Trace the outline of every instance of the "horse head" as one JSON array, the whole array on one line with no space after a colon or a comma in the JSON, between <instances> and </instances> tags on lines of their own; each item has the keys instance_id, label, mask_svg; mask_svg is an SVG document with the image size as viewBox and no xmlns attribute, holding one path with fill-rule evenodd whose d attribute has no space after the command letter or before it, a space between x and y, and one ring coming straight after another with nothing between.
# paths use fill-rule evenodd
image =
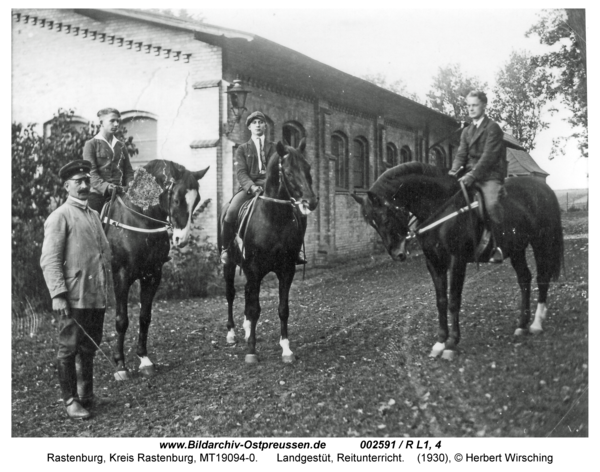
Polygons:
<instances>
[{"instance_id":1,"label":"horse head","mask_svg":"<svg viewBox=\"0 0 600 472\"><path fill-rule=\"evenodd\" d=\"M175 247L184 247L190 235L194 212L201 200L199 181L206 173L209 168L195 172L188 171L184 166L170 161L162 160L152 161L146 165L146 170L152 174L163 190L160 196L160 206L173 228L172 242Z\"/></svg>"},{"instance_id":2,"label":"horse head","mask_svg":"<svg viewBox=\"0 0 600 472\"><path fill-rule=\"evenodd\" d=\"M361 206L362 215L366 222L375 229L382 239L385 247L392 259L402 261L406 260L406 239L409 232L409 227L410 213L404 208L397 205L383 196L377 194L372 191L368 191L365 198L354 193L350 194Z\"/></svg>"},{"instance_id":3,"label":"horse head","mask_svg":"<svg viewBox=\"0 0 600 472\"><path fill-rule=\"evenodd\" d=\"M273 155L269 162L267 173L268 174L265 191L266 195L278 198L291 200L298 208L302 215L307 215L316 209L320 198L314 193L312 186L311 167L304 155L306 144L305 140L303 137L297 149L283 144L282 142L278 142L276 146L277 153Z\"/></svg>"}]
</instances>

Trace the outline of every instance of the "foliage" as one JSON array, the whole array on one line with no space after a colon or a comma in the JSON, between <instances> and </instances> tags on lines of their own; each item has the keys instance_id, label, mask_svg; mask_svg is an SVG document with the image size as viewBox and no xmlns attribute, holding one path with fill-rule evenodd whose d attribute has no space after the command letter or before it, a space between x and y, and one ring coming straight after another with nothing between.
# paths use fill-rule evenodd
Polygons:
<instances>
[{"instance_id":1,"label":"foliage","mask_svg":"<svg viewBox=\"0 0 600 472\"><path fill-rule=\"evenodd\" d=\"M49 307L49 300L46 289L40 290L45 284L39 263L43 238L43 223L50 213L64 202L67 196L58 173L61 167L72 160L82 159L83 144L97 134L98 126L90 123L78 131L73 122L74 110L59 109L51 121L43 136L37 133L33 124L12 123L11 161L12 181L11 197L12 213L12 293L13 313L17 316L23 313L26 307ZM126 130L122 129L117 137L125 141L130 154L138 152L130 137L125 139Z\"/></svg>"},{"instance_id":2,"label":"foliage","mask_svg":"<svg viewBox=\"0 0 600 472\"><path fill-rule=\"evenodd\" d=\"M146 10L148 11L170 17L177 18L184 20L193 21L202 23L206 20L200 13L196 12L190 12L186 9L162 9L155 8Z\"/></svg>"},{"instance_id":3,"label":"foliage","mask_svg":"<svg viewBox=\"0 0 600 472\"><path fill-rule=\"evenodd\" d=\"M490 117L498 122L507 129L511 129L513 135L523 146L527 151L531 151L534 147L536 135L541 131L549 127L549 123L542 119L542 113L547 102L546 92L550 78L545 69L538 68L532 63L530 55L526 51L520 52L513 51L509 60L497 74L493 100L487 110Z\"/></svg>"},{"instance_id":4,"label":"foliage","mask_svg":"<svg viewBox=\"0 0 600 472\"><path fill-rule=\"evenodd\" d=\"M570 24L566 11L561 9L544 10L538 22L527 31L526 36L537 35L541 44L555 47L551 52L532 57L532 66L546 69L552 75L553 79L547 90L541 91L549 100L558 99L567 107L571 114L567 121L574 130L570 137L578 140L578 147L584 157L588 157L587 76L585 56L585 39L578 35ZM564 140L555 140L555 147L564 144ZM555 150L550 157L561 153Z\"/></svg>"},{"instance_id":5,"label":"foliage","mask_svg":"<svg viewBox=\"0 0 600 472\"><path fill-rule=\"evenodd\" d=\"M466 121L468 116L465 100L469 92L473 90L483 90L487 87L487 83L483 83L476 77L471 77L465 76L459 64L450 64L444 67L440 67L437 76L434 77L432 87L430 91L427 95L430 107L441 112L453 117L458 121Z\"/></svg>"},{"instance_id":6,"label":"foliage","mask_svg":"<svg viewBox=\"0 0 600 472\"><path fill-rule=\"evenodd\" d=\"M404 97L408 98L419 103L422 103L422 101L418 95L412 92L408 91L406 83L402 79L398 79L394 82L388 83L387 78L383 74L379 73L377 74L368 74L363 76L362 78L367 81L372 83L382 88L386 89Z\"/></svg>"}]
</instances>

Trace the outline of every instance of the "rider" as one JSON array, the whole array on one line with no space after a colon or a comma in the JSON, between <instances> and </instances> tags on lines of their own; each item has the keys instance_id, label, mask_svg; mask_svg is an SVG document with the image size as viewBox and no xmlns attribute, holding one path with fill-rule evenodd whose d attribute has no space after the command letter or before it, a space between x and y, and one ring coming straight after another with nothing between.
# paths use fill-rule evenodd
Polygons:
<instances>
[{"instance_id":1,"label":"rider","mask_svg":"<svg viewBox=\"0 0 600 472\"><path fill-rule=\"evenodd\" d=\"M119 129L121 118L120 112L113 108L104 108L97 113L100 123L99 133L93 138L85 143L83 154L83 158L91 163L91 183L92 187L88 201L89 206L100 213L105 202L111 195L114 187L121 192L132 183L134 173L129 158L125 143L116 138L115 134Z\"/></svg>"},{"instance_id":2,"label":"rider","mask_svg":"<svg viewBox=\"0 0 600 472\"><path fill-rule=\"evenodd\" d=\"M453 162L449 175L456 176L463 166L467 172L459 180L467 187L475 184L482 192L487 212L491 221L491 227L495 245L490 262L502 262L504 257L501 248L504 242L502 226L504 218L502 199L505 194L503 183L506 173L506 152L503 138L504 134L499 125L484 114L488 98L483 91L472 91L467 95L466 102L469 116L472 120L471 125L463 129L461 136L459 148Z\"/></svg>"},{"instance_id":3,"label":"rider","mask_svg":"<svg viewBox=\"0 0 600 472\"><path fill-rule=\"evenodd\" d=\"M237 193L232 197L223 220L223 225L221 234L222 248L221 261L225 264L228 260L228 249L235 236L235 223L240 209L243 203L262 193L266 180L266 167L270 156L276 152L275 144L267 140L265 134L267 126L265 114L256 110L247 117L246 124L251 133L251 139L238 147L235 157L235 163L237 170L237 178L240 185ZM297 264L303 264L307 262L298 254ZM303 223L303 227L307 226Z\"/></svg>"}]
</instances>

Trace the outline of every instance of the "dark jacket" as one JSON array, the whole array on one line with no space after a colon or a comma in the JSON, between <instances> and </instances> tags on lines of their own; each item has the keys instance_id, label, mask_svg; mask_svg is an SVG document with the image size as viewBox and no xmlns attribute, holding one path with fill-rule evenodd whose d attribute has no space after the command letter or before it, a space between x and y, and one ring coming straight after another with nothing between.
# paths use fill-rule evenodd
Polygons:
<instances>
[{"instance_id":1,"label":"dark jacket","mask_svg":"<svg viewBox=\"0 0 600 472\"><path fill-rule=\"evenodd\" d=\"M236 151L235 160L237 178L240 185L240 189L244 189L247 193L253 184L259 185L264 187L266 178L266 173L260 173L260 169L258 151L252 139L239 146ZM275 144L265 139L264 144L265 167L270 157L276 152Z\"/></svg>"},{"instance_id":2,"label":"dark jacket","mask_svg":"<svg viewBox=\"0 0 600 472\"><path fill-rule=\"evenodd\" d=\"M44 239L40 264L52 299L60 295L64 295L72 308L105 308L109 289L112 290L111 266L111 251L97 212L69 197L65 203L51 213L44 225Z\"/></svg>"},{"instance_id":3,"label":"dark jacket","mask_svg":"<svg viewBox=\"0 0 600 472\"><path fill-rule=\"evenodd\" d=\"M117 141L114 147L114 152L106 141L97 137L95 137L85 143L83 154L83 158L91 163L91 184L93 192L105 195L108 185L112 184L126 187L133 178L134 173L125 144L121 141Z\"/></svg>"},{"instance_id":4,"label":"dark jacket","mask_svg":"<svg viewBox=\"0 0 600 472\"><path fill-rule=\"evenodd\" d=\"M502 130L498 124L485 116L478 129L472 124L462 131L459 148L453 162L452 169L455 172L459 170L461 166L465 166L466 170L472 174L476 181L499 180L503 182L506 175L507 166L506 159L506 151L503 138L504 134Z\"/></svg>"}]
</instances>

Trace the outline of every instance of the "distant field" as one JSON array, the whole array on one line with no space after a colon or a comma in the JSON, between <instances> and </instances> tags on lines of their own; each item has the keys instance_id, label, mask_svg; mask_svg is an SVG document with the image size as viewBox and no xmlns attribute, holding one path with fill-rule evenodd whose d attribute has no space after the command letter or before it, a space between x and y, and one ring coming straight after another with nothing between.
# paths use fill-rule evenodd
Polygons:
<instances>
[{"instance_id":1,"label":"distant field","mask_svg":"<svg viewBox=\"0 0 600 472\"><path fill-rule=\"evenodd\" d=\"M588 209L588 189L569 189L567 190L555 190L561 209L566 210L569 208Z\"/></svg>"}]
</instances>

